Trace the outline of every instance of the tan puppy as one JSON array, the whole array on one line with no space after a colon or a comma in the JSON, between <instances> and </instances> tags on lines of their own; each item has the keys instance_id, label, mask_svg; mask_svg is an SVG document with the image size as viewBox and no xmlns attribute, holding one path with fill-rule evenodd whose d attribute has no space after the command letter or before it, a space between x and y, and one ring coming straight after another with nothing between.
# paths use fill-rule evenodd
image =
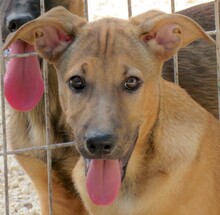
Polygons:
<instances>
[{"instance_id":1,"label":"tan puppy","mask_svg":"<svg viewBox=\"0 0 220 215\"><path fill-rule=\"evenodd\" d=\"M5 47L9 46L13 41L20 39L34 45L37 52L55 66L57 70L60 100L66 121L71 127L76 145L81 157L72 175L82 199L90 213L96 215L186 215L191 214L195 215L220 214L220 166L220 124L215 118L199 105L181 88L162 79L161 72L163 62L169 58L180 49L196 39L202 38L215 43L195 22L185 16L174 14L167 14L157 11L150 11L132 18L128 21L114 18L108 18L89 23L77 16L72 15L61 6L43 15L35 21L30 22L8 38Z\"/></svg>"}]
</instances>

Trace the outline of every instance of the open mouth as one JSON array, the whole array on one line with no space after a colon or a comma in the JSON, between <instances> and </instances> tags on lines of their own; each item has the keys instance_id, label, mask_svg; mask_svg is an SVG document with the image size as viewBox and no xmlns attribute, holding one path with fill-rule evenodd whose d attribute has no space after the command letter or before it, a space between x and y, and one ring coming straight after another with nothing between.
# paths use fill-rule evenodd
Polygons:
<instances>
[{"instance_id":1,"label":"open mouth","mask_svg":"<svg viewBox=\"0 0 220 215\"><path fill-rule=\"evenodd\" d=\"M137 136L134 142L126 153L122 158L113 160L109 159L85 159L86 171L86 188L90 198L93 203L97 205L108 205L112 204L117 197L123 180L126 174L126 169L137 140Z\"/></svg>"}]
</instances>

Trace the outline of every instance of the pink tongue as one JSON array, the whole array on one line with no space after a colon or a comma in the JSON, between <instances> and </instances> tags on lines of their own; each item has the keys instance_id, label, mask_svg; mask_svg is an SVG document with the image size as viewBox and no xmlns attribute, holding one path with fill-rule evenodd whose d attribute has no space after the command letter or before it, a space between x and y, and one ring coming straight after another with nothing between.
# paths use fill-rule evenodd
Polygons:
<instances>
[{"instance_id":1,"label":"pink tongue","mask_svg":"<svg viewBox=\"0 0 220 215\"><path fill-rule=\"evenodd\" d=\"M5 96L9 104L15 109L21 111L27 111L33 109L38 103L43 95L44 87L43 79L42 79L40 67L37 56L29 56L31 57L19 58L13 58L9 61L4 79L4 90ZM19 40L11 45L11 54L19 54L23 53L34 52L34 47L22 41Z\"/></svg>"},{"instance_id":2,"label":"pink tongue","mask_svg":"<svg viewBox=\"0 0 220 215\"><path fill-rule=\"evenodd\" d=\"M121 185L121 178L120 165L118 160L91 160L88 171L87 176L86 184L87 190L91 200L96 204L99 205L108 205L112 203L117 196L118 193Z\"/></svg>"}]
</instances>

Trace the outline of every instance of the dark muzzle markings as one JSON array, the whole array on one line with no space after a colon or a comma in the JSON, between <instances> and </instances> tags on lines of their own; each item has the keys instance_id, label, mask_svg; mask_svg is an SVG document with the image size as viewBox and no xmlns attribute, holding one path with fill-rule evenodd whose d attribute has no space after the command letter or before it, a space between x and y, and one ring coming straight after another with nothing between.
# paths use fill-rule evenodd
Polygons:
<instances>
[{"instance_id":1,"label":"dark muzzle markings","mask_svg":"<svg viewBox=\"0 0 220 215\"><path fill-rule=\"evenodd\" d=\"M4 18L2 28L3 36L3 40L5 40L7 35L12 32L14 32L20 28L21 26L30 21L40 16L40 11L41 13L40 6L40 1L38 0L17 0L15 1L9 0L7 4L3 10L4 17L2 17L2 19Z\"/></svg>"}]
</instances>

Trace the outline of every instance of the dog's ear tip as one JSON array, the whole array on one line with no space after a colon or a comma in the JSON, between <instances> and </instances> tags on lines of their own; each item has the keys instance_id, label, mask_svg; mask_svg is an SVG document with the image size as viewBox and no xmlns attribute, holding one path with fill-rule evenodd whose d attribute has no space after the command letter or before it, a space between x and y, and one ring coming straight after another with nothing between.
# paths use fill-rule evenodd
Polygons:
<instances>
[{"instance_id":1,"label":"dog's ear tip","mask_svg":"<svg viewBox=\"0 0 220 215\"><path fill-rule=\"evenodd\" d=\"M209 35L205 32L201 33L203 34L198 35L197 39L201 39L204 40L211 45L212 45L216 46L216 42L215 39L214 39Z\"/></svg>"},{"instance_id":2,"label":"dog's ear tip","mask_svg":"<svg viewBox=\"0 0 220 215\"><path fill-rule=\"evenodd\" d=\"M208 42L212 45L216 45L216 41L211 37L210 36Z\"/></svg>"}]
</instances>

